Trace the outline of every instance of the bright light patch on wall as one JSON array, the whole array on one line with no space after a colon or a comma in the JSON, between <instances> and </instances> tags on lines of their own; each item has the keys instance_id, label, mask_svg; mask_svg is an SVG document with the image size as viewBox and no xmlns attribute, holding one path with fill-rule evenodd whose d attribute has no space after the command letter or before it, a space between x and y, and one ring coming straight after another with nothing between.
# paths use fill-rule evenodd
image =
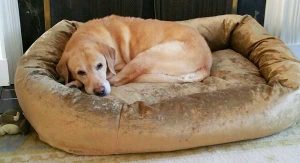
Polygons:
<instances>
[{"instance_id":1,"label":"bright light patch on wall","mask_svg":"<svg viewBox=\"0 0 300 163\"><path fill-rule=\"evenodd\" d=\"M20 22L19 16L18 1L16 0L0 0L0 56L0 86L4 85L8 85L7 83L13 84L15 72L18 60L22 54L23 53Z\"/></svg>"},{"instance_id":2,"label":"bright light patch on wall","mask_svg":"<svg viewBox=\"0 0 300 163\"><path fill-rule=\"evenodd\" d=\"M8 65L6 57L5 49L3 29L4 25L2 19L3 21L4 14L1 6L0 9L0 86L5 86L9 85L9 80ZM1 5L1 1L0 3Z\"/></svg>"},{"instance_id":3,"label":"bright light patch on wall","mask_svg":"<svg viewBox=\"0 0 300 163\"><path fill-rule=\"evenodd\" d=\"M265 21L264 25L267 30L272 34L282 39L285 43L290 44L296 44L300 43L300 1L298 0L267 0L266 7L265 17Z\"/></svg>"},{"instance_id":4,"label":"bright light patch on wall","mask_svg":"<svg viewBox=\"0 0 300 163\"><path fill-rule=\"evenodd\" d=\"M264 26L267 30L269 32L275 36L279 37L282 40L286 43L298 58L299 60L300 58L300 1L298 0L267 0L266 4L265 19Z\"/></svg>"}]
</instances>

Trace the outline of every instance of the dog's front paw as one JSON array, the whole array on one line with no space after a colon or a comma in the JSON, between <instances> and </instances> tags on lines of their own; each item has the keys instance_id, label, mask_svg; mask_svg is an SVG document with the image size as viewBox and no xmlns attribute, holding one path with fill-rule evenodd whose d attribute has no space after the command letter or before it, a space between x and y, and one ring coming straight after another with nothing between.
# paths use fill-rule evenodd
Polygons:
<instances>
[{"instance_id":1,"label":"dog's front paw","mask_svg":"<svg viewBox=\"0 0 300 163\"><path fill-rule=\"evenodd\" d=\"M111 86L119 86L120 85L119 82L118 78L114 76L108 79L108 80Z\"/></svg>"},{"instance_id":2,"label":"dog's front paw","mask_svg":"<svg viewBox=\"0 0 300 163\"><path fill-rule=\"evenodd\" d=\"M115 75L113 73L109 73L107 76L107 80L108 80L112 79Z\"/></svg>"},{"instance_id":3,"label":"dog's front paw","mask_svg":"<svg viewBox=\"0 0 300 163\"><path fill-rule=\"evenodd\" d=\"M67 87L72 88L80 88L84 85L82 83L76 80L74 81L73 81L69 83L66 84Z\"/></svg>"},{"instance_id":4,"label":"dog's front paw","mask_svg":"<svg viewBox=\"0 0 300 163\"><path fill-rule=\"evenodd\" d=\"M107 79L111 86L114 86L115 82L116 81L112 78L114 77L109 78Z\"/></svg>"}]
</instances>

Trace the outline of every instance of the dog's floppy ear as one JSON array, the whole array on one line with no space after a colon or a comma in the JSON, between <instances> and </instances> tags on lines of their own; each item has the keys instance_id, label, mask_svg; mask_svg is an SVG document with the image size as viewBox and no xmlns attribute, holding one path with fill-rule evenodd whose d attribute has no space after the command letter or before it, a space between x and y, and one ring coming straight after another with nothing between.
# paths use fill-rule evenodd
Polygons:
<instances>
[{"instance_id":1,"label":"dog's floppy ear","mask_svg":"<svg viewBox=\"0 0 300 163\"><path fill-rule=\"evenodd\" d=\"M115 63L115 54L116 56L115 51L113 48L109 47L108 46L108 50L105 54L104 52L104 58L105 56L108 68L112 74L116 75L115 68L114 69Z\"/></svg>"},{"instance_id":2,"label":"dog's floppy ear","mask_svg":"<svg viewBox=\"0 0 300 163\"><path fill-rule=\"evenodd\" d=\"M69 81L69 72L67 64L67 59L66 55L63 54L61 58L56 67L56 70L60 76L64 78L65 82L66 85Z\"/></svg>"}]
</instances>

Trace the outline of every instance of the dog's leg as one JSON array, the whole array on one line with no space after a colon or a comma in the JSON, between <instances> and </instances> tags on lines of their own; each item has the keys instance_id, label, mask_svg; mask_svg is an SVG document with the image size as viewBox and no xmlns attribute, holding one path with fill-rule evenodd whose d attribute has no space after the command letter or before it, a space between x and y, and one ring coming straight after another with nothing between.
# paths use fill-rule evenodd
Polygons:
<instances>
[{"instance_id":1,"label":"dog's leg","mask_svg":"<svg viewBox=\"0 0 300 163\"><path fill-rule=\"evenodd\" d=\"M111 85L115 86L119 86L125 84L126 84L131 81L145 72L146 72L146 67L145 63L144 65L139 63L140 61L140 59L138 58L136 58L130 62L118 73L114 76L108 79Z\"/></svg>"},{"instance_id":2,"label":"dog's leg","mask_svg":"<svg viewBox=\"0 0 300 163\"><path fill-rule=\"evenodd\" d=\"M164 74L144 74L136 78L133 82L143 83L144 82L180 82L178 83L193 82L200 81L207 77L210 73L208 69L206 68L201 68L195 72L186 74L184 75L180 75L176 76Z\"/></svg>"},{"instance_id":3,"label":"dog's leg","mask_svg":"<svg viewBox=\"0 0 300 163\"><path fill-rule=\"evenodd\" d=\"M84 85L82 83L76 80L75 80L71 82L70 82L67 84L66 85L67 87L74 88L80 88Z\"/></svg>"},{"instance_id":4,"label":"dog's leg","mask_svg":"<svg viewBox=\"0 0 300 163\"><path fill-rule=\"evenodd\" d=\"M199 53L198 49L192 49L183 42L179 41L171 41L169 42L162 43L150 48L139 54L130 62L115 76L110 79L109 80L112 85L117 86L125 84L136 79L137 82L182 82L197 81L201 80L209 74L209 69L208 73L200 68L205 66L203 57Z\"/></svg>"},{"instance_id":5,"label":"dog's leg","mask_svg":"<svg viewBox=\"0 0 300 163\"><path fill-rule=\"evenodd\" d=\"M177 41L173 41L176 43L170 42L168 46L166 43L160 44L159 44L144 51L139 54L122 69L122 70L109 80L110 84L115 86L119 86L125 84L126 84L141 75L149 73L149 70L153 69L153 66L159 64L155 62L161 62L160 57L164 57L165 58L164 54L161 55L160 53L164 53L167 51L178 51L178 47L182 45L176 45L179 44L183 44ZM167 45L168 49L165 48L165 45ZM173 50L172 48L170 45L172 45L173 45ZM165 61L161 61L163 62L167 62Z\"/></svg>"}]
</instances>

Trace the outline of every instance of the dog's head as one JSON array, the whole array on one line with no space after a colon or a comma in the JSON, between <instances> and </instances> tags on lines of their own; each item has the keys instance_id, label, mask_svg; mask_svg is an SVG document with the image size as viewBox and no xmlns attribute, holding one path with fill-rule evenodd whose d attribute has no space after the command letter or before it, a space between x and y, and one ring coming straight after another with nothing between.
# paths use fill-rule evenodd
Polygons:
<instances>
[{"instance_id":1,"label":"dog's head","mask_svg":"<svg viewBox=\"0 0 300 163\"><path fill-rule=\"evenodd\" d=\"M61 59L57 65L56 69L60 76L64 78L66 84L72 80L76 80L83 84L85 91L89 94L93 94L97 95L102 96L108 95L111 91L110 85L107 80L107 76L112 74L116 74L114 67L115 61L115 50L107 45L100 43L93 42L86 44L80 45L69 50L64 52Z\"/></svg>"}]
</instances>

